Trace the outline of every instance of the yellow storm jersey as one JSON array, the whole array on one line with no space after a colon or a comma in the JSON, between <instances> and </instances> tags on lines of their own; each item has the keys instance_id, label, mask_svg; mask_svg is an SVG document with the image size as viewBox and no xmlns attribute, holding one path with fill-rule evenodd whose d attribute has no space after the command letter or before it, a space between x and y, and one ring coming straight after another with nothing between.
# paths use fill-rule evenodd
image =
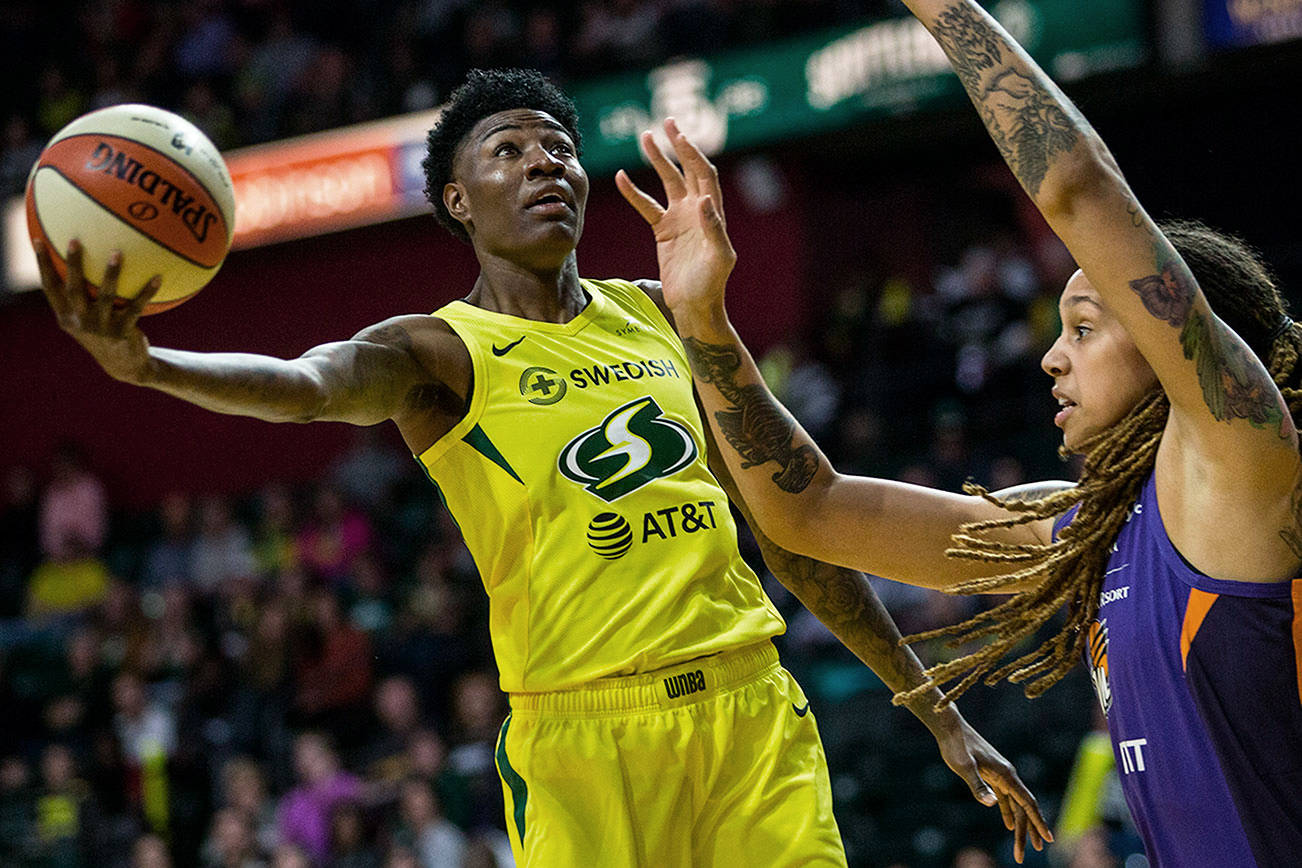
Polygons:
<instances>
[{"instance_id":1,"label":"yellow storm jersey","mask_svg":"<svg viewBox=\"0 0 1302 868\"><path fill-rule=\"evenodd\" d=\"M581 281L591 302L567 324L537 322L453 302L435 312L465 341L473 363L473 388L467 417L418 458L437 487L462 532L490 598L490 631L504 691L531 692L568 688L606 676L643 672L762 640L784 631L783 621L740 556L725 493L708 470L702 429L684 349L662 314L642 290L627 281Z\"/></svg>"}]
</instances>

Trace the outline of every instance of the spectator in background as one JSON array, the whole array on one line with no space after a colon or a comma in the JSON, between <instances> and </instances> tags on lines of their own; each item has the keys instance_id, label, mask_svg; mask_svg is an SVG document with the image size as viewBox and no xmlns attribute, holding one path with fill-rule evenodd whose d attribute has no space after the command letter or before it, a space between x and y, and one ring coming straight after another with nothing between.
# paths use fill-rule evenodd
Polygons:
<instances>
[{"instance_id":1,"label":"spectator in background","mask_svg":"<svg viewBox=\"0 0 1302 868\"><path fill-rule=\"evenodd\" d=\"M439 803L429 780L414 775L404 781L401 788L400 809L402 824L399 840L405 844L409 844L418 855L422 868L461 868L466 853L466 839L464 833L442 815Z\"/></svg>"},{"instance_id":2,"label":"spectator in background","mask_svg":"<svg viewBox=\"0 0 1302 868\"><path fill-rule=\"evenodd\" d=\"M351 578L351 602L348 615L350 621L357 627L372 636L387 634L393 620L393 610L388 591L388 578L378 560L370 554L363 554L354 559Z\"/></svg>"},{"instance_id":3,"label":"spectator in background","mask_svg":"<svg viewBox=\"0 0 1302 868\"><path fill-rule=\"evenodd\" d=\"M346 507L340 491L333 486L321 485L314 496L312 518L300 532L296 540L296 550L299 561L313 577L337 586L345 581L354 559L370 548L373 534L369 521L360 512Z\"/></svg>"},{"instance_id":4,"label":"spectator in background","mask_svg":"<svg viewBox=\"0 0 1302 868\"><path fill-rule=\"evenodd\" d=\"M374 715L376 725L367 729L373 733L360 752L358 766L370 781L395 784L409 773L408 744L422 725L421 700L411 679L403 676L390 676L379 683L374 692Z\"/></svg>"},{"instance_id":5,"label":"spectator in background","mask_svg":"<svg viewBox=\"0 0 1302 868\"><path fill-rule=\"evenodd\" d=\"M132 868L173 868L173 862L163 838L154 833L148 833L138 837L133 845Z\"/></svg>"},{"instance_id":6,"label":"spectator in background","mask_svg":"<svg viewBox=\"0 0 1302 868\"><path fill-rule=\"evenodd\" d=\"M103 483L86 468L82 451L74 442L66 441L57 448L52 461L50 480L42 493L39 522L39 537L44 557L56 561L67 561L99 554L108 532L107 501Z\"/></svg>"},{"instance_id":7,"label":"spectator in background","mask_svg":"<svg viewBox=\"0 0 1302 868\"><path fill-rule=\"evenodd\" d=\"M142 678L132 670L120 673L113 683L113 700L116 711L114 725L127 767L130 802L141 810L152 829L158 831L166 828L168 815L167 794L167 762L177 749L176 722L171 710L149 698Z\"/></svg>"},{"instance_id":8,"label":"spectator in background","mask_svg":"<svg viewBox=\"0 0 1302 868\"><path fill-rule=\"evenodd\" d=\"M238 579L254 577L256 565L248 532L233 519L229 503L226 498L216 495L208 495L201 500L199 508L199 531L191 551L191 567L195 589L204 597L212 597L219 593L225 583Z\"/></svg>"},{"instance_id":9,"label":"spectator in background","mask_svg":"<svg viewBox=\"0 0 1302 868\"><path fill-rule=\"evenodd\" d=\"M55 868L77 868L96 864L95 855L98 851L98 815L93 796L85 783L77 777L74 756L65 745L53 744L46 747L41 756L41 792L36 801L36 827L41 855L40 864Z\"/></svg>"},{"instance_id":10,"label":"spectator in background","mask_svg":"<svg viewBox=\"0 0 1302 868\"><path fill-rule=\"evenodd\" d=\"M253 842L262 854L272 854L279 842L275 801L268 794L264 772L257 762L248 756L237 756L228 760L221 766L220 779L221 789L219 807L235 809L248 819ZM211 850L216 844L210 840L205 846L205 850Z\"/></svg>"},{"instance_id":11,"label":"spectator in background","mask_svg":"<svg viewBox=\"0 0 1302 868\"><path fill-rule=\"evenodd\" d=\"M35 857L38 845L35 798L31 785L31 769L21 756L11 754L0 759L0 865L28 865Z\"/></svg>"},{"instance_id":12,"label":"spectator in background","mask_svg":"<svg viewBox=\"0 0 1302 868\"><path fill-rule=\"evenodd\" d=\"M346 801L336 806L331 817L331 856L328 868L380 868L381 858L368 833L367 822L359 805L353 801Z\"/></svg>"},{"instance_id":13,"label":"spectator in background","mask_svg":"<svg viewBox=\"0 0 1302 868\"><path fill-rule=\"evenodd\" d=\"M209 836L203 859L204 868L266 868L267 863L258 846L249 817L238 808L228 806L218 809L212 819Z\"/></svg>"},{"instance_id":14,"label":"spectator in background","mask_svg":"<svg viewBox=\"0 0 1302 868\"><path fill-rule=\"evenodd\" d=\"M367 716L367 704L372 681L371 652L368 637L342 617L340 602L334 592L319 588L311 596L312 625L308 641L309 646L295 674L295 708L306 726L328 727L338 739L355 740L362 737L362 726Z\"/></svg>"},{"instance_id":15,"label":"spectator in background","mask_svg":"<svg viewBox=\"0 0 1302 868\"><path fill-rule=\"evenodd\" d=\"M157 588L172 583L192 584L192 563L194 541L192 535L190 498L185 494L174 492L164 497L158 508L158 520L162 536L154 539L148 546L141 571L141 584L148 588Z\"/></svg>"},{"instance_id":16,"label":"spectator in background","mask_svg":"<svg viewBox=\"0 0 1302 868\"><path fill-rule=\"evenodd\" d=\"M448 758L448 766L467 781L471 803L470 830L500 822L501 812L497 805L500 798L500 783L494 757L499 730L506 714L505 697L499 689L497 678L489 672L478 671L466 674L458 680L453 690L453 746Z\"/></svg>"},{"instance_id":17,"label":"spectator in background","mask_svg":"<svg viewBox=\"0 0 1302 868\"><path fill-rule=\"evenodd\" d=\"M265 577L273 576L297 564L295 536L297 530L296 525L294 502L287 486L282 483L273 482L265 486L258 495L259 509L258 522L254 537L253 552L259 575Z\"/></svg>"},{"instance_id":18,"label":"spectator in background","mask_svg":"<svg viewBox=\"0 0 1302 868\"><path fill-rule=\"evenodd\" d=\"M294 765L300 784L283 797L279 807L280 829L283 842L299 846L318 865L325 863L329 855L332 816L335 808L346 801L360 799L363 785L355 776L341 769L338 757L327 736L320 732L306 732L296 739L294 749Z\"/></svg>"},{"instance_id":19,"label":"spectator in background","mask_svg":"<svg viewBox=\"0 0 1302 868\"><path fill-rule=\"evenodd\" d=\"M470 782L448 764L448 746L436 730L426 727L416 731L409 740L407 754L407 766L410 776L420 777L432 783L443 814L461 829L471 826L473 809Z\"/></svg>"},{"instance_id":20,"label":"spectator in background","mask_svg":"<svg viewBox=\"0 0 1302 868\"><path fill-rule=\"evenodd\" d=\"M399 452L384 439L379 426L355 427L353 442L349 449L340 457L331 470L331 477L340 499L370 513L382 508L389 503L394 487L412 467L411 459Z\"/></svg>"}]
</instances>

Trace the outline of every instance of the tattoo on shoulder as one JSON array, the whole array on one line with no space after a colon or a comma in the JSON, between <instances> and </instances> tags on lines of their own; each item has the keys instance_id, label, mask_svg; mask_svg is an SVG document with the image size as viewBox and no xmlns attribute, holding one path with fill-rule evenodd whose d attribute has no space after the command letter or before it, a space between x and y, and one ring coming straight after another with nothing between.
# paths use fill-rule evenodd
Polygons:
<instances>
[{"instance_id":1,"label":"tattoo on shoulder","mask_svg":"<svg viewBox=\"0 0 1302 868\"><path fill-rule=\"evenodd\" d=\"M765 387L755 384L741 385L736 382L741 365L741 357L732 346L707 344L689 336L683 342L694 370L702 380L715 386L731 406L715 414L720 430L729 444L743 459L742 468L748 468L774 461L780 469L771 475L773 480L784 492L797 493L808 487L818 468L817 452L810 445L796 445L794 441L795 423L776 403Z\"/></svg>"}]
</instances>

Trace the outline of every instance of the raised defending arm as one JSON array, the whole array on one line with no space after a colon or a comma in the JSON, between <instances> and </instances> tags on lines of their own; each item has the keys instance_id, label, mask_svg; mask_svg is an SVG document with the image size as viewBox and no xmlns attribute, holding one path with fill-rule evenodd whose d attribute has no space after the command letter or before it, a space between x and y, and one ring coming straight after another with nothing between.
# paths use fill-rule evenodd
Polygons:
<instances>
[{"instance_id":1,"label":"raised defending arm","mask_svg":"<svg viewBox=\"0 0 1302 868\"><path fill-rule=\"evenodd\" d=\"M1205 461L1246 477L1279 475L1297 449L1292 420L1268 373L1237 335L1214 315L1189 268L1140 205L1100 137L1065 95L984 9L972 0L904 0L939 42L1011 170L1155 371L1181 422L1178 435L1189 440Z\"/></svg>"}]
</instances>

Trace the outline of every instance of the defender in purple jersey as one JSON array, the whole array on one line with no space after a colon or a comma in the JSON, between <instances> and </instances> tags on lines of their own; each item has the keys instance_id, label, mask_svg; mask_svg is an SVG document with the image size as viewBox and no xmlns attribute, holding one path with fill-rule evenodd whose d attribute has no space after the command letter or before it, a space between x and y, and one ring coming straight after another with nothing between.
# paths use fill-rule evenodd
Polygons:
<instances>
[{"instance_id":1,"label":"defender in purple jersey","mask_svg":"<svg viewBox=\"0 0 1302 868\"><path fill-rule=\"evenodd\" d=\"M916 636L985 640L979 651L927 670L949 702L978 680L1026 682L1027 695L1037 696L1086 658L1107 717L1124 791L1154 864L1164 866L1275 866L1302 862L1302 550L1302 462L1294 413L1302 409L1298 359L1302 338L1267 271L1244 244L1196 223L1156 224L1141 207L1097 133L1005 30L973 0L904 0L944 50L1010 168L1080 266L1060 296L1062 332L1041 363L1052 379L1065 452L1085 455L1080 482L1000 496L970 485L966 497L888 481L839 475L766 387L726 317L721 282L666 294L724 458L765 534L792 551L909 583L965 593L1012 593L1009 599L963 624ZM1065 607L1068 616L1058 634L1013 660L1004 659ZM705 208L720 259L731 253L719 214Z\"/></svg>"}]
</instances>

